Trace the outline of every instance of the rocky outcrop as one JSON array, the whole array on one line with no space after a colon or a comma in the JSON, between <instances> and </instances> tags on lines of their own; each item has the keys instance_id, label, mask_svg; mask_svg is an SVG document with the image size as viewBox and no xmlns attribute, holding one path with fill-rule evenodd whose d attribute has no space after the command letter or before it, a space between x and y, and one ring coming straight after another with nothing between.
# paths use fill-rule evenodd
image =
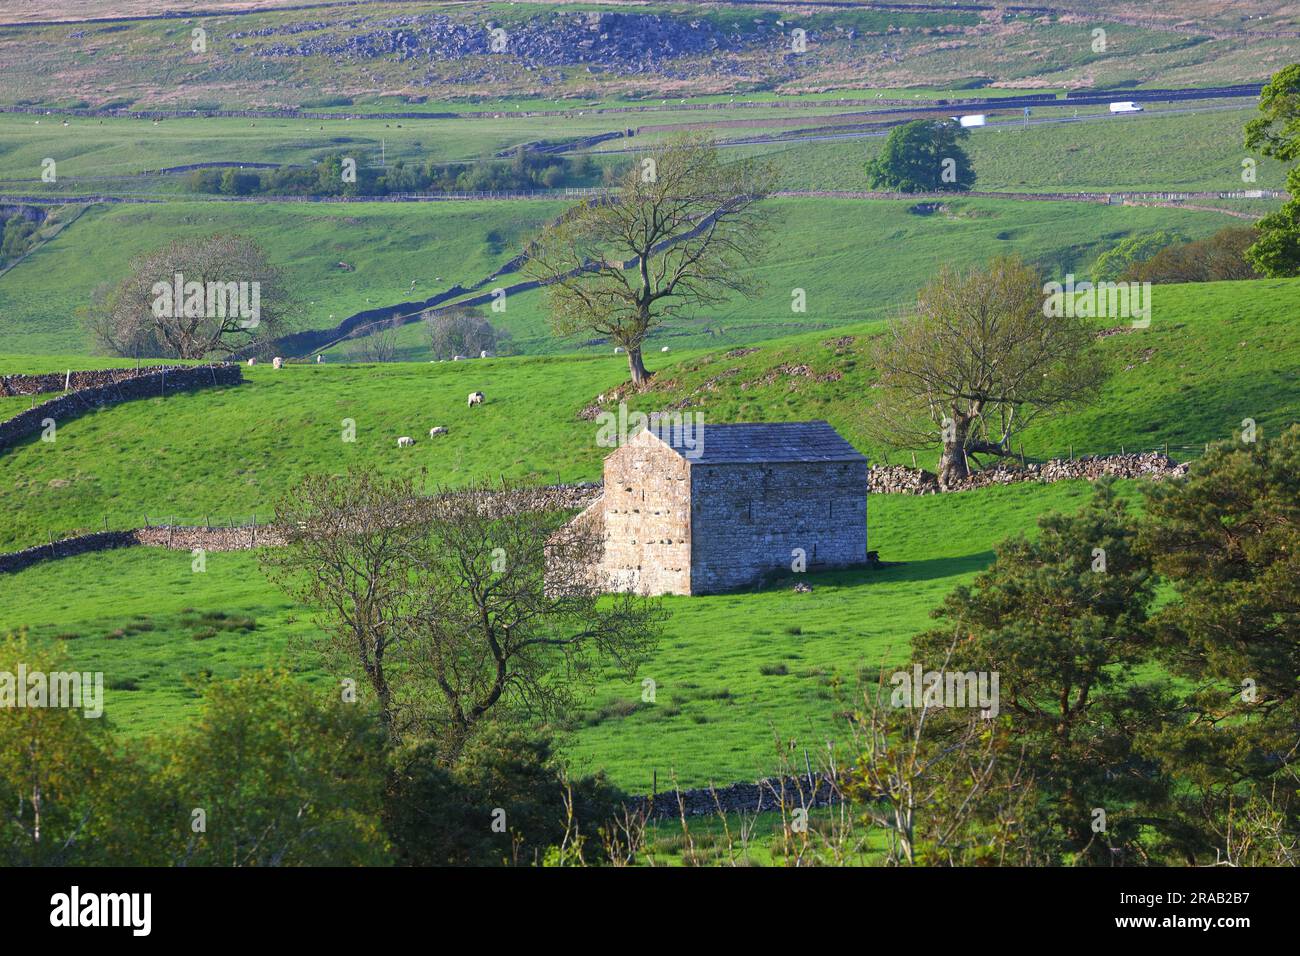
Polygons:
<instances>
[{"instance_id":1,"label":"rocky outcrop","mask_svg":"<svg viewBox=\"0 0 1300 956\"><path fill-rule=\"evenodd\" d=\"M296 23L230 34L236 52L248 52L257 57L292 57L327 56L339 62L362 62L379 58L426 62L447 61L505 53L535 68L591 64L623 74L648 73L656 64L682 57L747 49L765 41L764 31L776 39L782 32L774 23L753 25L745 33L721 31L712 21L654 14L594 11L540 16L506 27L493 21L466 23L441 14L403 15L379 18L361 17L334 23Z\"/></svg>"}]
</instances>

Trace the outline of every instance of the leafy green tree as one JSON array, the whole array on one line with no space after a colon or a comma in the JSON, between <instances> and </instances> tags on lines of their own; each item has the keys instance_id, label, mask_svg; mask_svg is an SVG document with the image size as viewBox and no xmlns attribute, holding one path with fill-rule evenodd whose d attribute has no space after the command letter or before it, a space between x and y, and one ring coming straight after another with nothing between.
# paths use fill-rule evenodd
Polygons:
<instances>
[{"instance_id":1,"label":"leafy green tree","mask_svg":"<svg viewBox=\"0 0 1300 956\"><path fill-rule=\"evenodd\" d=\"M1164 605L1151 621L1156 651L1163 665L1194 687L1185 701L1190 718L1145 741L1148 754L1187 783L1178 800L1184 827L1169 837L1187 862L1225 862L1242 846L1240 831L1235 842L1230 829L1252 805L1266 805L1278 831L1254 850L1268 862L1282 862L1277 853L1288 839L1292 848L1300 847L1300 778L1297 774L1300 711L1300 426L1293 426L1277 438L1220 445L1193 466L1186 480L1150 487L1139 544L1160 575L1175 588L1177 598Z\"/></svg>"},{"instance_id":2,"label":"leafy green tree","mask_svg":"<svg viewBox=\"0 0 1300 956\"><path fill-rule=\"evenodd\" d=\"M199 720L175 741L169 741L161 775L170 795L168 825L156 835L170 847L176 864L231 866L302 865L347 865L382 862L385 848L381 825L382 789L385 780L383 738L371 717L340 694L324 700L310 686L283 673L255 672L208 687Z\"/></svg>"},{"instance_id":3,"label":"leafy green tree","mask_svg":"<svg viewBox=\"0 0 1300 956\"><path fill-rule=\"evenodd\" d=\"M1176 243L1185 241L1185 237L1176 231L1161 230L1127 237L1098 257L1091 271L1092 282L1117 281L1135 264L1147 261L1163 249Z\"/></svg>"},{"instance_id":4,"label":"leafy green tree","mask_svg":"<svg viewBox=\"0 0 1300 956\"><path fill-rule=\"evenodd\" d=\"M1246 257L1247 250L1259 236L1254 227L1227 227L1204 239L1174 244L1162 249L1146 261L1133 263L1120 278L1124 280L1157 283L1176 283L1243 280L1260 277Z\"/></svg>"},{"instance_id":5,"label":"leafy green tree","mask_svg":"<svg viewBox=\"0 0 1300 956\"><path fill-rule=\"evenodd\" d=\"M228 168L222 173L220 189L221 194L241 196L250 195L257 192L261 187L261 180L259 174L252 172L245 172L232 168Z\"/></svg>"},{"instance_id":6,"label":"leafy green tree","mask_svg":"<svg viewBox=\"0 0 1300 956\"><path fill-rule=\"evenodd\" d=\"M49 865L159 864L166 861L153 838L154 811L163 801L158 783L138 761L136 752L115 742L106 719L86 716L85 709L49 706L16 708L15 701L0 694L0 866ZM0 641L0 672L16 676L23 664L28 675L71 672L64 655L32 644L23 636L9 636ZM27 691L14 685L13 694Z\"/></svg>"},{"instance_id":7,"label":"leafy green tree","mask_svg":"<svg viewBox=\"0 0 1300 956\"><path fill-rule=\"evenodd\" d=\"M37 228L35 224L23 216L15 214L6 223L0 224L0 263L4 263L17 258L27 252L31 245Z\"/></svg>"},{"instance_id":8,"label":"leafy green tree","mask_svg":"<svg viewBox=\"0 0 1300 956\"><path fill-rule=\"evenodd\" d=\"M495 723L474 738L449 766L433 742L425 741L399 748L393 755L393 781L386 800L385 823L399 864L425 866L534 864L566 837L585 837L590 845L602 824L611 818L626 797L598 775L567 783L549 736Z\"/></svg>"},{"instance_id":9,"label":"leafy green tree","mask_svg":"<svg viewBox=\"0 0 1300 956\"><path fill-rule=\"evenodd\" d=\"M960 142L969 137L969 130L950 120L916 120L892 129L879 155L866 163L868 184L874 189L907 192L924 192L950 190L969 191L976 181L975 172Z\"/></svg>"},{"instance_id":10,"label":"leafy green tree","mask_svg":"<svg viewBox=\"0 0 1300 956\"><path fill-rule=\"evenodd\" d=\"M970 585L957 588L934 613L942 625L916 638L911 661L927 670L999 674L999 721L1003 721L1038 796L1019 824L1034 835L1037 862L1110 864L1141 859L1140 830L1151 808L1164 804L1165 779L1142 771L1133 748L1135 730L1162 726L1172 705L1160 687L1142 682L1136 668L1147 658L1144 629L1154 585L1149 559L1137 549L1137 523L1109 483L1102 482L1089 505L1075 515L1050 514L1040 519L1037 538L1015 537L997 546L995 562Z\"/></svg>"},{"instance_id":11,"label":"leafy green tree","mask_svg":"<svg viewBox=\"0 0 1300 956\"><path fill-rule=\"evenodd\" d=\"M1286 162L1300 161L1300 64L1293 64L1276 72L1260 94L1260 115L1248 123L1245 130L1245 146L1259 150L1262 154ZM1279 210L1264 217L1257 223L1259 238L1246 254L1252 265L1262 274L1275 277L1300 275L1300 164L1288 171L1286 184L1291 197Z\"/></svg>"}]
</instances>

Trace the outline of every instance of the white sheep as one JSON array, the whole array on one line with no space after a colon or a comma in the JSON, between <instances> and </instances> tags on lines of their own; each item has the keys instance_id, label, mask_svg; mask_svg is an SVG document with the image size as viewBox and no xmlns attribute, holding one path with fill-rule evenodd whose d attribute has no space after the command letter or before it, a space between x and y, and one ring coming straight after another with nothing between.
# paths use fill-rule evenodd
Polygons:
<instances>
[{"instance_id":1,"label":"white sheep","mask_svg":"<svg viewBox=\"0 0 1300 956\"><path fill-rule=\"evenodd\" d=\"M397 444L399 448L404 447L410 447L414 445L414 439L408 436L402 436L397 439Z\"/></svg>"},{"instance_id":2,"label":"white sheep","mask_svg":"<svg viewBox=\"0 0 1300 956\"><path fill-rule=\"evenodd\" d=\"M465 360L466 357L462 355L453 355L453 361L460 361Z\"/></svg>"},{"instance_id":3,"label":"white sheep","mask_svg":"<svg viewBox=\"0 0 1300 956\"><path fill-rule=\"evenodd\" d=\"M491 357L490 352L486 350L482 350L479 357L482 359L486 359Z\"/></svg>"},{"instance_id":4,"label":"white sheep","mask_svg":"<svg viewBox=\"0 0 1300 956\"><path fill-rule=\"evenodd\" d=\"M283 358L278 356L273 359L273 368L278 370L282 368L283 364Z\"/></svg>"},{"instance_id":5,"label":"white sheep","mask_svg":"<svg viewBox=\"0 0 1300 956\"><path fill-rule=\"evenodd\" d=\"M430 429L429 434L431 438L438 435L447 434L448 430L445 426L436 426Z\"/></svg>"},{"instance_id":6,"label":"white sheep","mask_svg":"<svg viewBox=\"0 0 1300 956\"><path fill-rule=\"evenodd\" d=\"M622 347L617 347L617 345L614 349L614 354L623 354L624 350Z\"/></svg>"},{"instance_id":7,"label":"white sheep","mask_svg":"<svg viewBox=\"0 0 1300 956\"><path fill-rule=\"evenodd\" d=\"M471 407L475 405L480 405L484 403L484 394L480 391L470 392L468 396L467 407Z\"/></svg>"},{"instance_id":8,"label":"white sheep","mask_svg":"<svg viewBox=\"0 0 1300 956\"><path fill-rule=\"evenodd\" d=\"M247 361L247 365L251 367L256 365L256 358L249 358Z\"/></svg>"},{"instance_id":9,"label":"white sheep","mask_svg":"<svg viewBox=\"0 0 1300 956\"><path fill-rule=\"evenodd\" d=\"M661 353L668 353L671 349L667 346L665 346L660 349Z\"/></svg>"}]
</instances>

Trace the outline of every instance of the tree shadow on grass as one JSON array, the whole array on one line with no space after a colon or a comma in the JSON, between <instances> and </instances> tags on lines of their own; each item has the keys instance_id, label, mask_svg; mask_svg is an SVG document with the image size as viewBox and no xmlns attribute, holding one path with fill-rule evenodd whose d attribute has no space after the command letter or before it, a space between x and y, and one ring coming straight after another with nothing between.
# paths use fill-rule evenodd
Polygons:
<instances>
[{"instance_id":1,"label":"tree shadow on grass","mask_svg":"<svg viewBox=\"0 0 1300 956\"><path fill-rule=\"evenodd\" d=\"M985 569L992 563L995 557L994 551L990 549L967 555L953 556L887 564L869 573L865 580L883 580L913 582L937 580L975 573Z\"/></svg>"},{"instance_id":2,"label":"tree shadow on grass","mask_svg":"<svg viewBox=\"0 0 1300 956\"><path fill-rule=\"evenodd\" d=\"M894 563L886 562L877 567L864 566L841 570L825 571L812 571L800 574L785 573L754 590L761 591L788 590L800 581L812 586L841 587L868 586L872 584L902 582L918 582L947 579L979 572L991 564L996 556L991 549L971 554Z\"/></svg>"}]
</instances>

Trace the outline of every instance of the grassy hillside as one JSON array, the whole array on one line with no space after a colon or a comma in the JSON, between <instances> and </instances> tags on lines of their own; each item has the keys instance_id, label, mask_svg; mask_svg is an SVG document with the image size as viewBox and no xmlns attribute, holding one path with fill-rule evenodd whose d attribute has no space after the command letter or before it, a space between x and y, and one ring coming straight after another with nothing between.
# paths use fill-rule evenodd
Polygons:
<instances>
[{"instance_id":1,"label":"grassy hillside","mask_svg":"<svg viewBox=\"0 0 1300 956\"><path fill-rule=\"evenodd\" d=\"M0 485L0 550L42 542L49 534L104 526L131 527L172 515L185 523L269 515L274 499L299 475L360 463L384 473L414 474L427 467L431 481L455 483L487 475L546 482L595 479L605 450L595 444L598 426L577 416L598 394L627 380L625 360L608 353L598 357L495 359L453 363L370 366L317 365L246 369L246 385L131 403L63 424L54 444L32 440L0 454L8 480ZM1267 434L1300 418L1300 345L1294 334L1300 279L1156 287L1151 327L1102 340L1116 372L1098 405L1034 426L1023 438L1029 456L1143 447L1192 445L1230 436L1251 416ZM658 374L654 389L634 399L632 407L650 411L684 402L715 422L825 418L874 459L886 453L868 437L872 373L866 351L870 326L768 342L750 353L731 357L725 350L654 354L647 361ZM485 391L487 404L468 410L465 395L476 388ZM356 421L356 443L340 441L344 418ZM400 435L416 436L416 447L398 452L394 441ZM426 434L433 425L449 425L450 435L430 441ZM0 368L22 364L11 357Z\"/></svg>"},{"instance_id":2,"label":"grassy hillside","mask_svg":"<svg viewBox=\"0 0 1300 956\"><path fill-rule=\"evenodd\" d=\"M990 562L993 543L1019 530L1031 530L1036 516L1048 509L1073 510L1087 497L1088 485L1074 482L1044 487L1003 488L941 497L874 496L869 502L870 546L898 565L881 571L811 574L812 594L795 594L787 587L754 594L665 599L670 616L662 643L633 679L604 677L568 723L566 754L578 769L607 768L615 782L633 791L647 791L655 769L662 788L675 774L684 787L751 779L776 767L774 733L814 748L842 730L834 715L850 706L857 675L904 659L910 636L929 625L928 612L946 592ZM36 639L62 642L76 667L105 672L106 717L133 733L166 731L195 714L205 681L233 676L246 667L297 666L293 642L313 629L308 614L266 583L252 554L209 554L206 573L192 573L189 554L142 548L67 559L0 577L0 632L26 626ZM641 703L641 682L649 676L658 685L655 704ZM315 670L297 668L301 677L324 688L331 678Z\"/></svg>"},{"instance_id":3,"label":"grassy hillside","mask_svg":"<svg viewBox=\"0 0 1300 956\"><path fill-rule=\"evenodd\" d=\"M243 386L118 406L62 425L54 445L31 441L1 455L8 480L0 485L0 549L38 542L51 530L135 525L143 519L267 518L273 499L300 474L361 463L379 472L414 474L425 467L434 482L504 475L542 481L595 479L605 449L595 446L596 426L576 415L595 395L627 378L621 359L605 355L382 366L292 366L278 372L259 365ZM756 593L666 600L669 617L663 642L633 678L605 675L565 723L566 753L580 770L604 767L627 789L645 791L653 774L689 785L745 779L774 769L775 735L817 748L839 731L834 715L849 707L857 676L899 662L943 594L987 565L996 541L1032 527L1043 511L1075 509L1089 492L1085 482L1025 485L943 496L873 496L869 503L869 546L896 567L814 575L810 595L778 587ZM78 667L105 672L108 716L132 733L164 731L192 717L206 681L267 664L284 664L324 688L332 678L303 665L293 641L311 632L310 609L296 607L265 581L252 554L209 554L205 573L194 573L188 552L134 549L56 561L0 578L0 630L28 628L37 639L63 642ZM1228 437L1250 416L1267 435L1300 417L1300 345L1293 334L1300 279L1156 288L1151 327L1102 339L1116 373L1097 406L1037 427L1025 436L1027 453L1104 450ZM633 403L646 411L683 401L713 421L826 418L871 456L880 456L864 430L870 415L869 325L772 341L734 355L721 350L655 354L656 386ZM463 397L473 387L485 390L488 404L469 411ZM399 433L417 435L417 447L398 453L393 440ZM339 440L343 418L356 419L357 442ZM645 677L658 685L654 704L639 700ZM434 423L451 426L444 439L424 437ZM33 363L48 369L68 360L61 356ZM23 359L7 356L0 369L23 367Z\"/></svg>"},{"instance_id":4,"label":"grassy hillside","mask_svg":"<svg viewBox=\"0 0 1300 956\"><path fill-rule=\"evenodd\" d=\"M0 327L8 352L88 351L89 344L75 316L99 284L123 278L132 257L176 238L230 231L255 237L274 262L285 270L301 308L301 327L330 327L353 312L434 295L456 283L475 284L509 260L527 236L563 211L567 204L555 202L418 204L297 204L275 205L194 202L159 206L98 207L0 279Z\"/></svg>"},{"instance_id":5,"label":"grassy hillside","mask_svg":"<svg viewBox=\"0 0 1300 956\"><path fill-rule=\"evenodd\" d=\"M889 317L914 300L916 292L943 264L972 265L998 254L1017 253L1040 265L1050 276L1085 275L1095 257L1127 235L1169 228L1180 229L1190 237L1201 237L1239 221L1219 214L1185 210L1072 203L961 199L947 201L939 213L920 215L914 201L786 198L769 201L773 226L770 247L753 269L753 298L734 297L726 306L706 310L651 335L652 351L666 345L674 349L743 345L804 330L832 330L852 323ZM509 298L505 315L493 315L514 333L517 345L524 353L573 351L580 343L551 337L543 292L533 291ZM411 327L403 331L404 359L426 358L421 330ZM806 312L792 312L792 291L798 287L806 292ZM589 348L608 351L606 342Z\"/></svg>"},{"instance_id":6,"label":"grassy hillside","mask_svg":"<svg viewBox=\"0 0 1300 956\"><path fill-rule=\"evenodd\" d=\"M1285 188L1285 165L1243 149L1242 128L1258 112L1249 107L1189 113L1163 110L1083 122L974 129L963 144L978 176L976 189L984 191L1038 192L1115 191L1223 191ZM783 189L864 189L864 163L879 152L883 137L848 141L803 143L779 147L770 154L781 163ZM1255 184L1241 182L1241 161L1249 155L1257 161ZM991 113L990 122L1016 120L1018 115ZM1052 109L1050 116L1071 116L1072 109ZM1143 162L1134 162L1135 155L1143 155ZM1040 108L1035 115L1049 115Z\"/></svg>"},{"instance_id":7,"label":"grassy hillside","mask_svg":"<svg viewBox=\"0 0 1300 956\"><path fill-rule=\"evenodd\" d=\"M121 279L132 256L174 238L229 230L257 238L286 273L303 306L302 327L327 327L356 311L433 295L454 283L475 284L517 255L528 237L568 206L562 201L432 203L276 204L191 203L95 208L0 279L0 329L7 353L82 352L89 346L74 314L100 283ZM1172 227L1199 238L1237 220L1214 213L1157 208L956 199L935 215L918 215L911 201L773 199L771 247L753 271L755 297L705 311L654 338L653 346L702 347L748 342L808 329L829 329L894 313L944 263L972 264L999 252L1019 252L1055 275L1082 274L1097 255L1128 234ZM578 340L556 340L548 331L543 295L536 292L510 297L505 315L493 315L513 333L519 350L531 353L569 352L580 346ZM422 332L414 326L404 332L405 359L425 358ZM796 287L806 291L807 312L791 312L791 294Z\"/></svg>"}]
</instances>

